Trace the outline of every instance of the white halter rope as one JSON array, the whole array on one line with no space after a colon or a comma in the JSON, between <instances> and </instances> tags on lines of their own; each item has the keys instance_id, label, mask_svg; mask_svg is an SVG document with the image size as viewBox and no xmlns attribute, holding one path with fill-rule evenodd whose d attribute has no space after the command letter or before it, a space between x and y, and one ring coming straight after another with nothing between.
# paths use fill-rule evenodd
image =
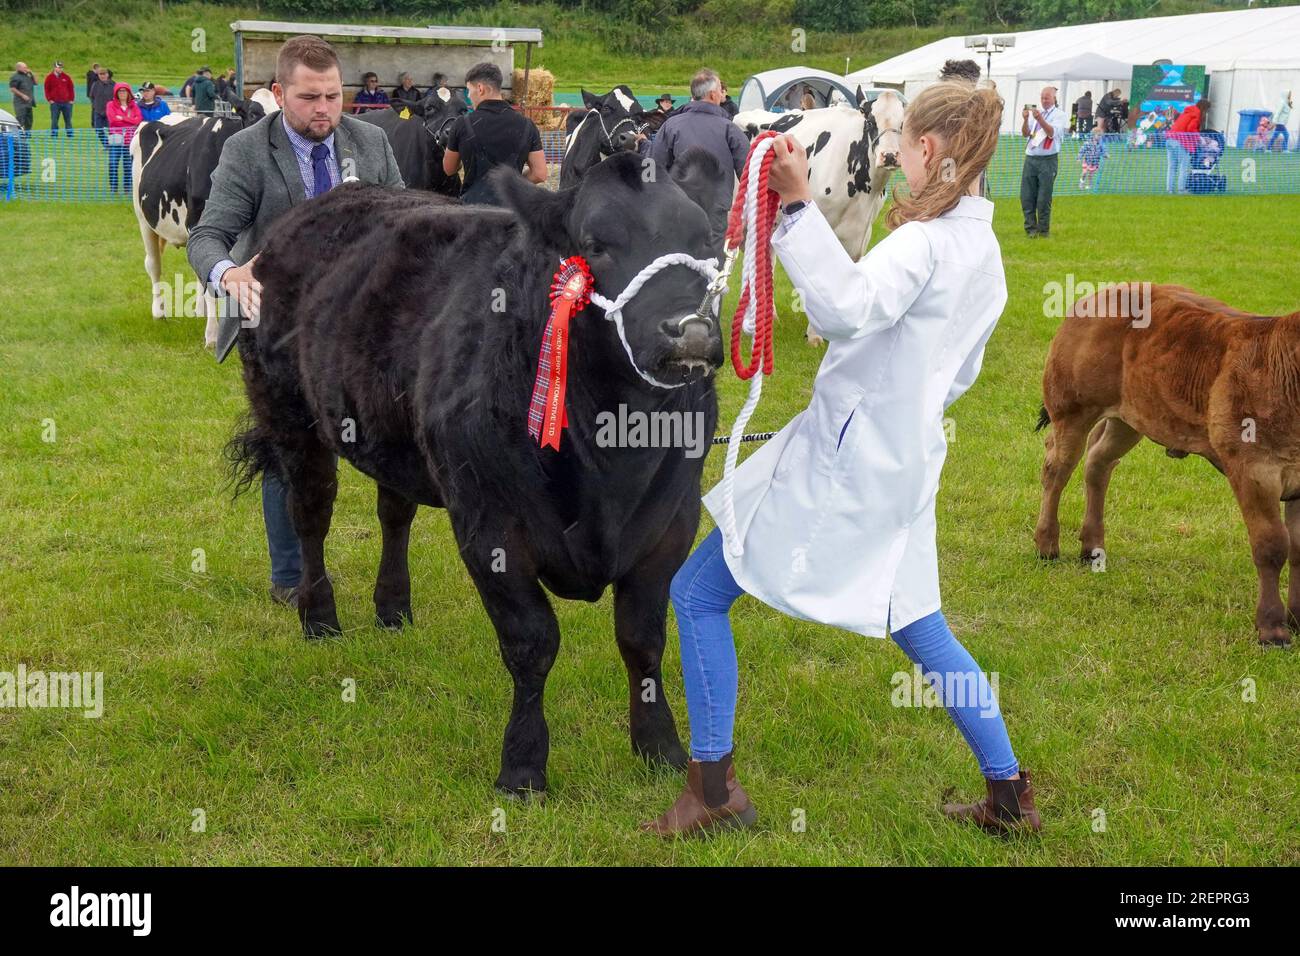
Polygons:
<instances>
[{"instance_id":1,"label":"white halter rope","mask_svg":"<svg viewBox=\"0 0 1300 956\"><path fill-rule=\"evenodd\" d=\"M625 333L622 309L640 290L653 275L665 268L676 265L687 266L715 283L720 274L716 266L716 259L700 260L686 253L668 253L657 258L639 272L616 299L611 300L592 290L590 301L604 310L606 319L615 323L620 340L633 368L641 378L653 386L661 388L681 388L685 383L670 384L661 382L642 370L637 364ZM717 295L726 290L723 286Z\"/></svg>"},{"instance_id":2,"label":"white halter rope","mask_svg":"<svg viewBox=\"0 0 1300 956\"><path fill-rule=\"evenodd\" d=\"M745 235L742 274L742 288L750 290L742 326L744 332L753 336L756 326L758 292L755 264L758 239L757 216L757 204L760 185L760 171L764 156L774 145L775 140L769 138L755 144L748 158L749 165L744 204ZM733 556L740 557L745 551L737 531L734 500L734 474L745 428L757 405L762 391L763 369L760 361L752 377L748 395L733 425L725 459L722 483L723 499L722 529L725 543Z\"/></svg>"}]
</instances>

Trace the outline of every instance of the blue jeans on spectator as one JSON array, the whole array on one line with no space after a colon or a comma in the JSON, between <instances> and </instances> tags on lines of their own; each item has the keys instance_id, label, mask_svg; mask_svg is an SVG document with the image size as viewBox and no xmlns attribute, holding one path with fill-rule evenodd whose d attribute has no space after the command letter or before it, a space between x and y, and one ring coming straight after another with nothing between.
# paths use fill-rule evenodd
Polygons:
<instances>
[{"instance_id":1,"label":"blue jeans on spectator","mask_svg":"<svg viewBox=\"0 0 1300 956\"><path fill-rule=\"evenodd\" d=\"M293 525L288 506L288 488L279 477L272 474L264 474L262 482L262 504L271 568L271 580L273 584L285 587L293 587L299 585L302 575L302 562L300 541Z\"/></svg>"},{"instance_id":2,"label":"blue jeans on spectator","mask_svg":"<svg viewBox=\"0 0 1300 956\"><path fill-rule=\"evenodd\" d=\"M1185 192L1188 178L1190 173L1191 157L1185 146L1174 137L1167 137L1166 142L1168 163L1166 189L1168 193Z\"/></svg>"},{"instance_id":3,"label":"blue jeans on spectator","mask_svg":"<svg viewBox=\"0 0 1300 956\"><path fill-rule=\"evenodd\" d=\"M716 527L684 563L672 580L670 594L677 618L691 736L691 756L697 760L714 761L731 752L738 683L738 665L728 616L731 606L743 592L726 566L721 530ZM939 610L895 631L890 636L934 684L939 696L978 761L982 773L989 779L1011 779L1020 772L999 708L979 703L993 700L987 680L968 651L956 640ZM967 687L978 686L976 702L945 698L941 675L955 685Z\"/></svg>"},{"instance_id":4,"label":"blue jeans on spectator","mask_svg":"<svg viewBox=\"0 0 1300 956\"><path fill-rule=\"evenodd\" d=\"M110 141L108 146L109 152L109 171L110 191L117 191L119 178L118 171L120 165L123 189L127 194L131 192L133 176L132 162L128 145L122 144L116 144Z\"/></svg>"},{"instance_id":5,"label":"blue jeans on spectator","mask_svg":"<svg viewBox=\"0 0 1300 956\"><path fill-rule=\"evenodd\" d=\"M73 104L69 102L53 102L49 103L51 114L51 122L50 135L56 137L59 124L59 117L63 116L64 127L68 137L72 137L72 118Z\"/></svg>"},{"instance_id":6,"label":"blue jeans on spectator","mask_svg":"<svg viewBox=\"0 0 1300 956\"><path fill-rule=\"evenodd\" d=\"M1289 131L1285 125L1278 125L1274 127L1266 148L1271 151L1276 140L1280 136L1282 140L1282 152L1287 151L1289 140Z\"/></svg>"}]
</instances>

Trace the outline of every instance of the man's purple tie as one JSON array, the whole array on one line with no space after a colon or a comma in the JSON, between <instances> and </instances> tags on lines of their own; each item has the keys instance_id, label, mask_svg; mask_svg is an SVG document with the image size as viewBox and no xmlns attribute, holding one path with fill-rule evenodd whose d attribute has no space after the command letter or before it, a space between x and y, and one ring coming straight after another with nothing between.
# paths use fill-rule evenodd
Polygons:
<instances>
[{"instance_id":1,"label":"man's purple tie","mask_svg":"<svg viewBox=\"0 0 1300 956\"><path fill-rule=\"evenodd\" d=\"M312 147L311 157L314 180L313 197L321 195L331 189L332 181L328 167L329 149L324 143L317 143Z\"/></svg>"}]
</instances>

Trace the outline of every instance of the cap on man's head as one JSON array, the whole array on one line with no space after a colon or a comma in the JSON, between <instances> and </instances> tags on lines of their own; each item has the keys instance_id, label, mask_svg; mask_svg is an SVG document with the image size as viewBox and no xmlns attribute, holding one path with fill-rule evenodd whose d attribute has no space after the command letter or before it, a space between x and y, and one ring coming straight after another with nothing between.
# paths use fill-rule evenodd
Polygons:
<instances>
[{"instance_id":1,"label":"cap on man's head","mask_svg":"<svg viewBox=\"0 0 1300 956\"><path fill-rule=\"evenodd\" d=\"M142 91L155 89L155 83L148 81L146 81L141 84L140 89Z\"/></svg>"},{"instance_id":2,"label":"cap on man's head","mask_svg":"<svg viewBox=\"0 0 1300 956\"><path fill-rule=\"evenodd\" d=\"M666 101L672 103L674 99L671 94L665 93L658 97L655 102L660 103Z\"/></svg>"},{"instance_id":3,"label":"cap on man's head","mask_svg":"<svg viewBox=\"0 0 1300 956\"><path fill-rule=\"evenodd\" d=\"M53 63L54 68L58 68L60 69L64 67L62 61L57 61L57 60Z\"/></svg>"}]
</instances>

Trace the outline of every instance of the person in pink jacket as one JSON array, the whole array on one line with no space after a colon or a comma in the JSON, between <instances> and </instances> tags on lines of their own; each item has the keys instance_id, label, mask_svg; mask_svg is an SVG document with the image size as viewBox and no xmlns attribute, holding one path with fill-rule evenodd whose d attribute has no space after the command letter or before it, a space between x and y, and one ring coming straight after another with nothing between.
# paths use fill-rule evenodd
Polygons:
<instances>
[{"instance_id":1,"label":"person in pink jacket","mask_svg":"<svg viewBox=\"0 0 1300 956\"><path fill-rule=\"evenodd\" d=\"M112 98L106 106L106 114L108 125L109 171L110 191L115 194L118 187L118 166L122 168L122 192L129 195L132 189L132 172L129 147L136 130L143 120L139 107L134 98L129 84L119 81L114 87Z\"/></svg>"}]
</instances>

